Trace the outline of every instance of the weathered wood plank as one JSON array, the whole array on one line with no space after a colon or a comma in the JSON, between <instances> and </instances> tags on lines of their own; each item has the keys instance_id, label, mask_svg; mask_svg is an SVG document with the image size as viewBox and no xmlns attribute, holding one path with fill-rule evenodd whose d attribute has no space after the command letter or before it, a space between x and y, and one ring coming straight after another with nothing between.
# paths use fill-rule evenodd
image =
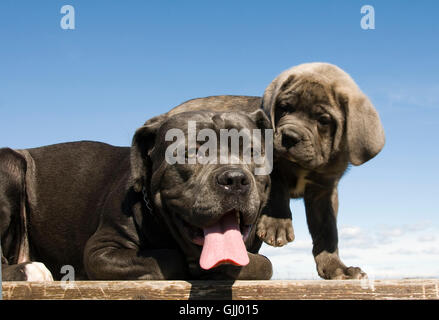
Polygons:
<instances>
[{"instance_id":1,"label":"weathered wood plank","mask_svg":"<svg viewBox=\"0 0 439 320\"><path fill-rule=\"evenodd\" d=\"M66 299L70 300L85 299L108 299L112 300L125 299L171 300L204 299L234 299L238 300L247 299L259 300L272 299L278 300L287 299L439 299L439 279L405 279L403 280L347 281L301 280L239 281L234 282L220 281L86 281L73 282L67 287L60 282L2 282L3 299Z\"/></svg>"}]
</instances>

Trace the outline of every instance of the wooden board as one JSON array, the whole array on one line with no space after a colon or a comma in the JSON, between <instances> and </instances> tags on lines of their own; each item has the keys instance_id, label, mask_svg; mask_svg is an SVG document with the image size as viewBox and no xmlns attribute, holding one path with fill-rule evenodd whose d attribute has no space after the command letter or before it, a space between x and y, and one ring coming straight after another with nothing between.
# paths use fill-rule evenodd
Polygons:
<instances>
[{"instance_id":1,"label":"wooden board","mask_svg":"<svg viewBox=\"0 0 439 320\"><path fill-rule=\"evenodd\" d=\"M73 282L69 285L59 282L2 282L3 299L67 299L71 300L84 299L106 299L115 300L124 299L173 300L234 299L239 300L243 299L258 300L270 299L274 300L293 299L439 299L439 279L406 279L400 280L351 281L297 280L241 281L232 282L222 281L86 281Z\"/></svg>"}]
</instances>

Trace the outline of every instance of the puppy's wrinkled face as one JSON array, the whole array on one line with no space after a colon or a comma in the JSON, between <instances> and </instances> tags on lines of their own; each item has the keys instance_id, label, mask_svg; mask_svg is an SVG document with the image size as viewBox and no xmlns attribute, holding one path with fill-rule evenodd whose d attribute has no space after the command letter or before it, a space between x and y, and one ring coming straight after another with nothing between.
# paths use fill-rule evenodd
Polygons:
<instances>
[{"instance_id":1,"label":"puppy's wrinkled face","mask_svg":"<svg viewBox=\"0 0 439 320\"><path fill-rule=\"evenodd\" d=\"M322 83L304 78L296 81L293 79L284 83L276 99L274 106L274 117L276 130L274 144L276 151L284 157L306 169L316 169L327 164L340 148L340 137L343 131L344 121L343 111L336 102L330 88Z\"/></svg>"},{"instance_id":2,"label":"puppy's wrinkled face","mask_svg":"<svg viewBox=\"0 0 439 320\"><path fill-rule=\"evenodd\" d=\"M171 228L186 242L200 249L204 243L206 231L227 216L231 216L236 223L245 242L252 229L268 197L270 182L269 175L255 175L255 166L254 162L246 163L224 164L220 163L220 129L235 129L239 131L243 129L258 129L254 121L245 115L236 113L187 112L170 118L162 124L158 131L155 144L150 155L152 163L152 169L151 187L155 203L167 217ZM216 146L207 150L205 143L208 139L204 136L203 141L197 141L196 145L189 146L188 138L190 123L195 124L197 137L203 129L208 129L216 134L217 140L209 139L211 147ZM169 152L184 151L184 164L179 161L172 163L166 159ZM176 128L185 134L185 138L179 144L176 139L166 138L167 133ZM212 153L217 153L217 163L203 163L204 158L212 155ZM251 147L240 143L240 150ZM263 141L257 141L260 145L264 145ZM229 145L229 155L232 150Z\"/></svg>"}]
</instances>

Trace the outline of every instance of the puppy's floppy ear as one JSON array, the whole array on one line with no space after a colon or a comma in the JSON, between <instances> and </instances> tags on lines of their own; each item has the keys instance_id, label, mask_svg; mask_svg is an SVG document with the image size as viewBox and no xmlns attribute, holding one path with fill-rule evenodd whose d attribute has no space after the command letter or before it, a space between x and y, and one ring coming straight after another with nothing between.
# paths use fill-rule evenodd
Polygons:
<instances>
[{"instance_id":1,"label":"puppy's floppy ear","mask_svg":"<svg viewBox=\"0 0 439 320\"><path fill-rule=\"evenodd\" d=\"M262 109L260 109L246 115L251 119L252 119L259 129L270 129L272 128L271 123L267 116Z\"/></svg>"},{"instance_id":2,"label":"puppy's floppy ear","mask_svg":"<svg viewBox=\"0 0 439 320\"><path fill-rule=\"evenodd\" d=\"M349 159L351 163L358 166L366 162L376 156L381 150L385 143L385 134L378 113L368 98L362 93L358 87L350 87L343 90L339 97L339 101L345 110L346 116L346 137L349 155Z\"/></svg>"},{"instance_id":3,"label":"puppy's floppy ear","mask_svg":"<svg viewBox=\"0 0 439 320\"><path fill-rule=\"evenodd\" d=\"M275 99L278 93L279 89L277 84L278 84L277 78L268 85L264 92L264 94L262 98L262 109L271 120L274 128L274 109Z\"/></svg>"},{"instance_id":4,"label":"puppy's floppy ear","mask_svg":"<svg viewBox=\"0 0 439 320\"><path fill-rule=\"evenodd\" d=\"M280 89L279 82L280 84L279 78L278 80L279 76L271 82L265 90L262 99L262 109L269 118L270 118L273 129L276 130L275 125L275 101Z\"/></svg>"},{"instance_id":5,"label":"puppy's floppy ear","mask_svg":"<svg viewBox=\"0 0 439 320\"><path fill-rule=\"evenodd\" d=\"M275 114L276 110L275 109L276 101L279 95L285 87L292 83L295 79L297 75L296 76L297 67L293 67L283 72L274 79L267 87L264 92L262 99L262 108L271 121L272 128L276 131L275 120Z\"/></svg>"},{"instance_id":6,"label":"puppy's floppy ear","mask_svg":"<svg viewBox=\"0 0 439 320\"><path fill-rule=\"evenodd\" d=\"M158 130L167 117L167 115L165 114L153 118L147 121L143 126L136 130L133 138L130 152L131 172L131 176L133 183L133 187L136 192L141 192L148 180L150 164L150 159L149 155L155 144L156 135Z\"/></svg>"}]
</instances>

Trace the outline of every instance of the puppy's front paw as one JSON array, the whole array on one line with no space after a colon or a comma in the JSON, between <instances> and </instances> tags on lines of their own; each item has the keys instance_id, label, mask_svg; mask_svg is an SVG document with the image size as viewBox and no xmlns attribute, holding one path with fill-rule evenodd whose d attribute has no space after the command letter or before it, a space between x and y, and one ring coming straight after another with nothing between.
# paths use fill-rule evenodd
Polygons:
<instances>
[{"instance_id":1,"label":"puppy's front paw","mask_svg":"<svg viewBox=\"0 0 439 320\"><path fill-rule=\"evenodd\" d=\"M270 217L266 215L262 215L258 223L256 232L259 238L268 244L272 246L279 247L283 246L289 242L293 241L295 237L291 219L286 219L276 218Z\"/></svg>"},{"instance_id":2,"label":"puppy's front paw","mask_svg":"<svg viewBox=\"0 0 439 320\"><path fill-rule=\"evenodd\" d=\"M334 270L329 274L327 279L336 280L359 280L368 279L368 277L366 273L362 271L359 267L351 267L353 266L349 267L338 268Z\"/></svg>"},{"instance_id":3,"label":"puppy's front paw","mask_svg":"<svg viewBox=\"0 0 439 320\"><path fill-rule=\"evenodd\" d=\"M346 267L340 259L337 254L333 253L322 252L322 253L315 257L317 265L317 269L319 276L325 279L332 280L357 280L368 279L367 274L358 267Z\"/></svg>"},{"instance_id":4,"label":"puppy's front paw","mask_svg":"<svg viewBox=\"0 0 439 320\"><path fill-rule=\"evenodd\" d=\"M51 273L46 267L43 263L37 262L32 262L25 265L24 270L25 273L27 278L26 281L34 281L38 282L47 281L53 281L53 278Z\"/></svg>"}]
</instances>

